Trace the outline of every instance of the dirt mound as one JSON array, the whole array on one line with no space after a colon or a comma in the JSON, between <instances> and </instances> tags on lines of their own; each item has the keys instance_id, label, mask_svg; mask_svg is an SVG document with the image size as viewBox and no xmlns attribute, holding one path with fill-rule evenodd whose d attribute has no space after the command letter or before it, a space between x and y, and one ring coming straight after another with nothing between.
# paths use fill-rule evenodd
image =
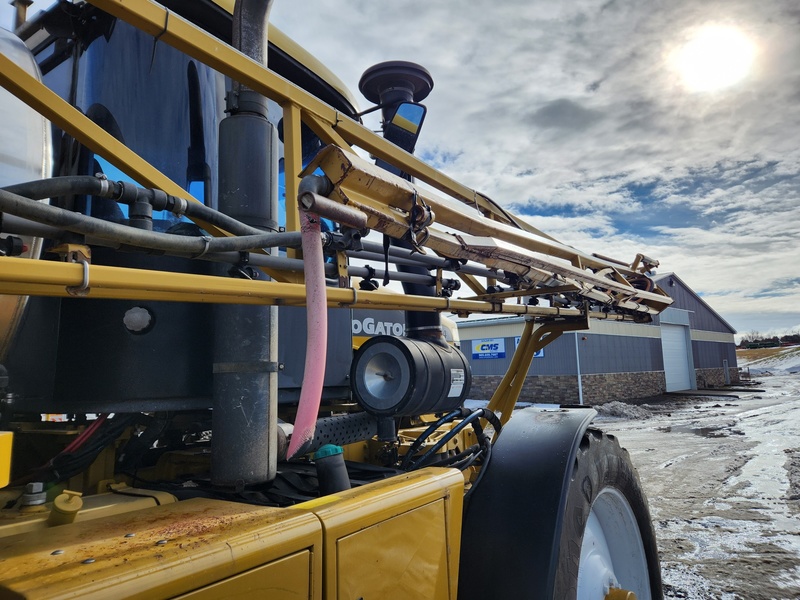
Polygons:
<instances>
[{"instance_id":1,"label":"dirt mound","mask_svg":"<svg viewBox=\"0 0 800 600\"><path fill-rule=\"evenodd\" d=\"M608 403L600 405L594 407L601 416L615 418L638 419L646 419L651 416L651 412L645 408L617 401L613 401Z\"/></svg>"}]
</instances>

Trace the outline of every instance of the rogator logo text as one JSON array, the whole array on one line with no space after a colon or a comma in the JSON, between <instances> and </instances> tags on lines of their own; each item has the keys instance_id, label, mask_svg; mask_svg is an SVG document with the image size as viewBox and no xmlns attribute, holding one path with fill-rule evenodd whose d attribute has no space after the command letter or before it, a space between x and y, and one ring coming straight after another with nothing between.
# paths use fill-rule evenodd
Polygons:
<instances>
[{"instance_id":1,"label":"rogator logo text","mask_svg":"<svg viewBox=\"0 0 800 600\"><path fill-rule=\"evenodd\" d=\"M372 318L366 318L362 320L353 319L352 324L352 333L355 335L387 335L402 336L404 333L404 324L390 321L377 321Z\"/></svg>"}]
</instances>

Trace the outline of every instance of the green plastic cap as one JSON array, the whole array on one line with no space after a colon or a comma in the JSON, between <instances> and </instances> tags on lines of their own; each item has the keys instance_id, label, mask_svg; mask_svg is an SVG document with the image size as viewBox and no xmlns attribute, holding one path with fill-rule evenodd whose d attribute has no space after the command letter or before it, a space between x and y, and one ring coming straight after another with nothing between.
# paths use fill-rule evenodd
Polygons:
<instances>
[{"instance_id":1,"label":"green plastic cap","mask_svg":"<svg viewBox=\"0 0 800 600\"><path fill-rule=\"evenodd\" d=\"M313 456L313 460L317 460L328 457L333 456L339 455L343 453L342 447L332 444L326 444L320 448L315 452Z\"/></svg>"}]
</instances>

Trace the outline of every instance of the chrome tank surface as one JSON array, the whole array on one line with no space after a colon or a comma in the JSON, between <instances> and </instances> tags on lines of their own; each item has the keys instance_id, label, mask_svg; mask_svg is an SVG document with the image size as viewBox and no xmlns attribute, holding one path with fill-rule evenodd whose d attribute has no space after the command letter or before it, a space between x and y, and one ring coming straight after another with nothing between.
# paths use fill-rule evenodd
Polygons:
<instances>
[{"instance_id":1,"label":"chrome tank surface","mask_svg":"<svg viewBox=\"0 0 800 600\"><path fill-rule=\"evenodd\" d=\"M0 187L50 176L52 148L49 122L6 90L0 87L0 113L3 117L0 129ZM22 296L0 296L0 361L4 360L14 335L24 314L27 298ZM0 52L29 73L41 80L39 69L31 53L22 41L12 33L0 28ZM41 251L41 239L23 237L27 249L21 256L27 258L38 258Z\"/></svg>"}]
</instances>

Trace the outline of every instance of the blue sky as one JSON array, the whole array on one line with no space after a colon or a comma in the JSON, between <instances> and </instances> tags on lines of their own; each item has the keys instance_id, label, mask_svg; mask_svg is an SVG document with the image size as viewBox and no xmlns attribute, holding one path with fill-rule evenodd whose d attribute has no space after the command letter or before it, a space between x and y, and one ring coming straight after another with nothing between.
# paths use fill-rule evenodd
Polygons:
<instances>
[{"instance_id":1,"label":"blue sky","mask_svg":"<svg viewBox=\"0 0 800 600\"><path fill-rule=\"evenodd\" d=\"M542 0L403 1L399 2L304 0L300 11L296 2L275 0L271 20L330 67L355 92L362 71L384 60L410 60L424 65L433 75L436 87L425 102L429 113L416 151L452 176L518 212L536 226L579 249L631 261L638 251L661 260L661 272L674 271L741 332L800 329L800 35L800 9L795 0L670 0L575 0L566 4ZM676 58L705 29L717 27L739 32L753 49L752 64L743 77L733 84L701 92L691 88ZM11 7L1 6L0 23L10 24ZM34 10L48 5L37 0Z\"/></svg>"}]
</instances>

